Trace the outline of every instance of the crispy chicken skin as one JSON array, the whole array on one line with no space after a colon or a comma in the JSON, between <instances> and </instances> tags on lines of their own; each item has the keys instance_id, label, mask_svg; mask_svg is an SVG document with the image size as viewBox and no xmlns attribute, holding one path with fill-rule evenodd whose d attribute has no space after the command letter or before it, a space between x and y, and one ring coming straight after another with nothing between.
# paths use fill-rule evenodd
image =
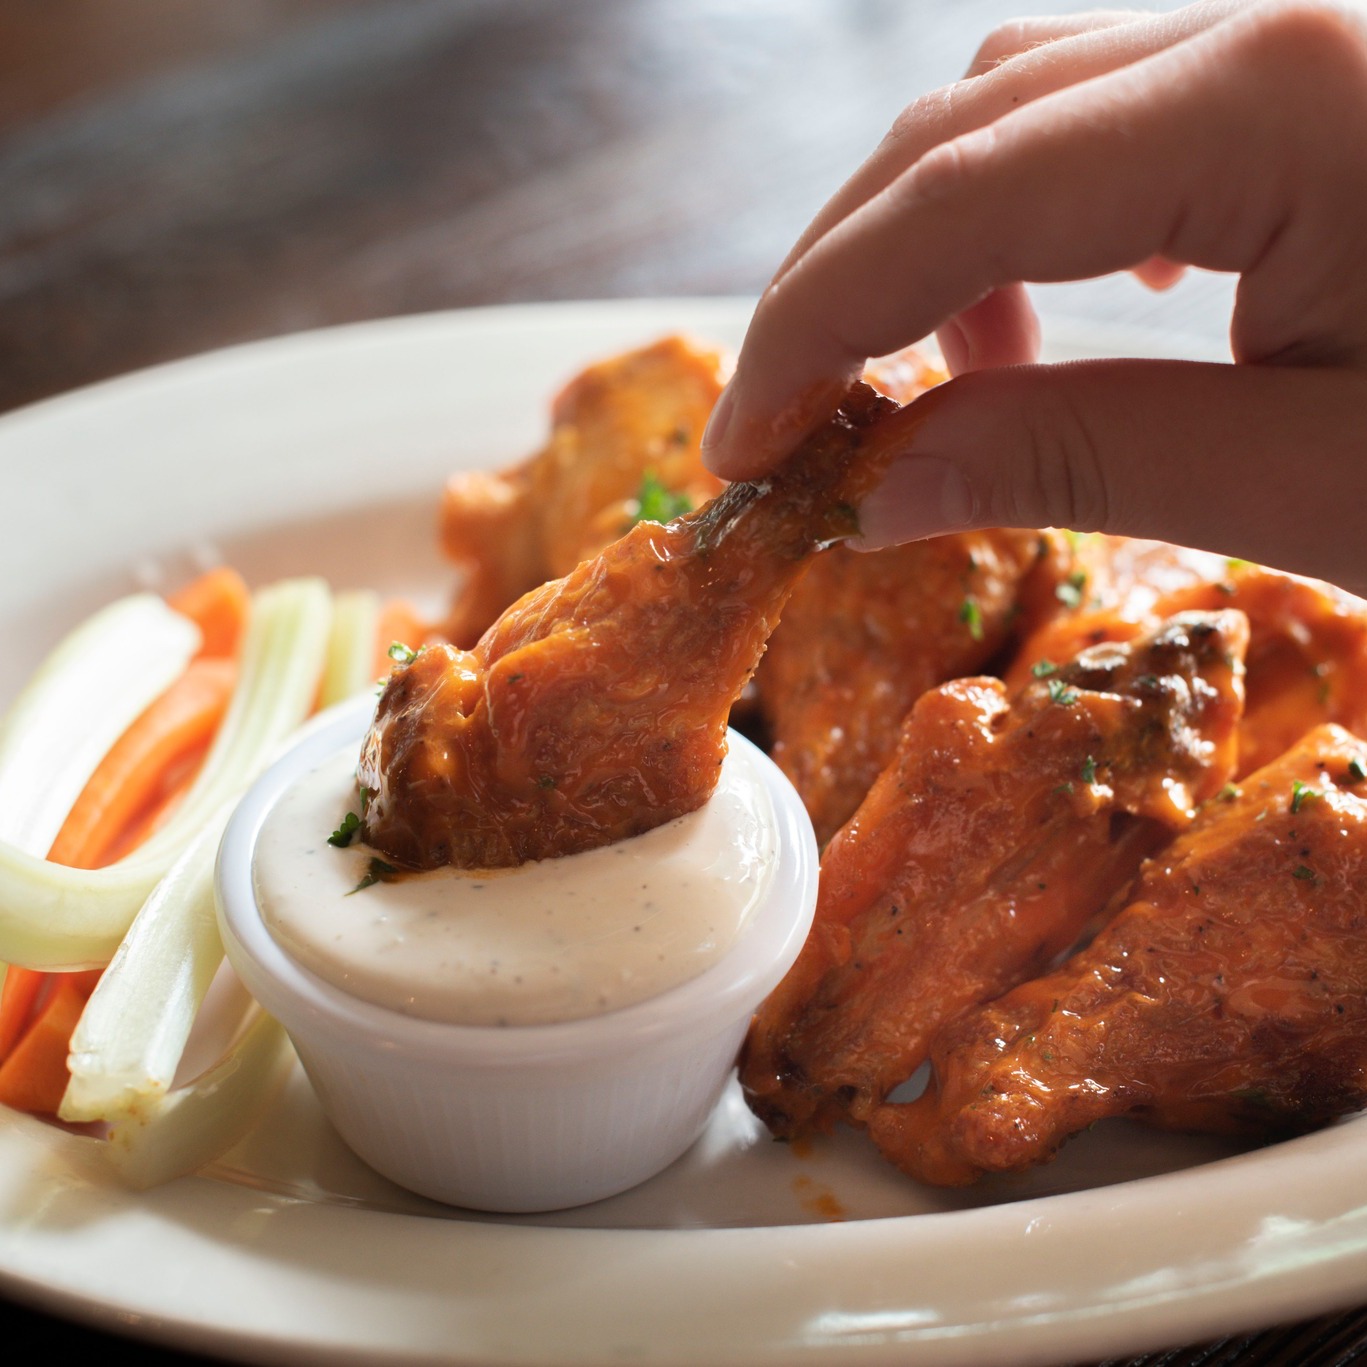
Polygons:
<instances>
[{"instance_id":1,"label":"crispy chicken skin","mask_svg":"<svg viewBox=\"0 0 1367 1367\"><path fill-rule=\"evenodd\" d=\"M877 424L898 405L857 384L834 420L805 443L778 473L761 483L735 483L702 509L664 525L644 521L596 557L518 600L468 652L446 645L427 647L392 673L362 751L357 780L364 794L363 836L384 857L403 867L502 867L576 852L631 836L698 807L711 794L724 753L728 709L749 678L796 579L811 553L855 530L854 507L878 476Z\"/></svg>"},{"instance_id":2,"label":"crispy chicken skin","mask_svg":"<svg viewBox=\"0 0 1367 1367\"><path fill-rule=\"evenodd\" d=\"M777 1136L788 1137L844 1119L859 1124L924 1061L932 1035L946 1020L1044 969L1133 877L1142 860L1227 781L1233 765L1235 728L1241 707L1246 622L1238 612L1182 615L1131 645L1100 645L1010 697L1001 681L987 678L956 680L922 696L908 718L892 761L825 853L815 925L796 964L756 1016L742 1055L741 1079L751 1106Z\"/></svg>"},{"instance_id":3,"label":"crispy chicken skin","mask_svg":"<svg viewBox=\"0 0 1367 1367\"><path fill-rule=\"evenodd\" d=\"M771 754L802 797L822 845L849 819L893 752L903 719L922 692L949 679L978 673L1004 648L1014 629L1022 581L1048 552L1049 541L1032 531L990 530L942 537L864 555L838 546L812 563L796 589L756 677L757 700L772 739Z\"/></svg>"},{"instance_id":4,"label":"crispy chicken skin","mask_svg":"<svg viewBox=\"0 0 1367 1367\"><path fill-rule=\"evenodd\" d=\"M937 1184L963 1184L986 1172L1015 1170L1050 1158L1068 1137L1104 1117L1130 1114L1168 1127L1275 1138L1312 1129L1367 1103L1367 846L1367 745L1332 725L1313 730L1287 754L1243 780L1238 797L1208 803L1196 824L1148 864L1125 909L1080 953L1051 973L959 1018L935 1042L933 1084L917 1102L875 1110L868 1128L884 1153L911 1175Z\"/></svg>"},{"instance_id":5,"label":"crispy chicken skin","mask_svg":"<svg viewBox=\"0 0 1367 1367\"><path fill-rule=\"evenodd\" d=\"M704 469L698 449L702 430L725 380L728 364L721 352L676 335L586 368L561 391L552 405L552 430L545 447L521 464L501 472L468 472L451 477L443 494L440 538L446 554L463 569L464 581L441 632L459 646L471 646L504 608L545 580L563 576L630 528L637 510L635 501L647 473L697 507L720 491L723 483Z\"/></svg>"},{"instance_id":6,"label":"crispy chicken skin","mask_svg":"<svg viewBox=\"0 0 1367 1367\"><path fill-rule=\"evenodd\" d=\"M1231 607L1243 611L1249 620L1245 711L1240 732L1239 775L1248 773L1272 761L1316 725L1332 721L1358 734L1367 728L1367 603L1330 585L1253 564L1159 543L1098 536L1079 538L1080 587L1088 610L1055 618L1027 640L1007 677L1009 683L1020 683L1040 659L1067 659L1078 649L1102 640L1127 640L1173 612Z\"/></svg>"}]
</instances>

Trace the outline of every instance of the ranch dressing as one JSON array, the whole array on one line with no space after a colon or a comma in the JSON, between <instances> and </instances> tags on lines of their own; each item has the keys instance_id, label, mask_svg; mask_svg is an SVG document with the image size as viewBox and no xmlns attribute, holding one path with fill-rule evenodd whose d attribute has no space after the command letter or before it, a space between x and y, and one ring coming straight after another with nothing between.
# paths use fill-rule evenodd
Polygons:
<instances>
[{"instance_id":1,"label":"ranch dressing","mask_svg":"<svg viewBox=\"0 0 1367 1367\"><path fill-rule=\"evenodd\" d=\"M361 886L376 852L357 842L339 850L326 841L355 803L355 749L340 752L299 781L269 810L256 847L253 874L263 919L275 939L306 968L355 997L421 1018L477 1026L540 1025L597 1015L648 999L699 974L726 952L768 884L777 846L773 808L747 750L737 747L726 758L716 792L699 810L616 845L511 869L476 872L441 869Z\"/></svg>"}]
</instances>

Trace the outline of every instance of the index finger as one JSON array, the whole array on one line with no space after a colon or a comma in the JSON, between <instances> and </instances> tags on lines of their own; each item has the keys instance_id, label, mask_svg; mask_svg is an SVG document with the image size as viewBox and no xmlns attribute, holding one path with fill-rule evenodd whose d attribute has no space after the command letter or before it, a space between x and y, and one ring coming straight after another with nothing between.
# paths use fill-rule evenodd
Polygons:
<instances>
[{"instance_id":1,"label":"index finger","mask_svg":"<svg viewBox=\"0 0 1367 1367\"><path fill-rule=\"evenodd\" d=\"M1154 15L1127 11L1094 11L1077 15L1016 20L1000 26L979 46L964 80L918 99L895 122L878 147L826 203L796 241L774 276L778 280L820 237L882 189L937 143L991 122L1020 104L1101 72L1157 46L1177 41L1183 32L1171 21L1159 26ZM1141 28L1144 37L1133 36L1123 55L1116 41L1073 43L1063 41L1123 26ZM997 74L1007 62L1027 51L1033 53L1029 69L1010 72L1010 80L976 80Z\"/></svg>"},{"instance_id":2,"label":"index finger","mask_svg":"<svg viewBox=\"0 0 1367 1367\"><path fill-rule=\"evenodd\" d=\"M1285 291L1296 268L1287 251L1304 250L1318 210L1325 245L1343 237L1343 213L1356 224L1365 195L1360 173L1344 183L1341 139L1363 138L1367 109L1343 107L1334 138L1326 138L1325 90L1362 102L1364 74L1342 64L1362 61L1362 43L1346 44L1328 19L1302 9L1252 23L1228 23L1116 71L1036 100L990 125L936 147L812 246L767 292L755 313L707 460L727 478L755 477L778 462L794 442L829 414L865 359L913 342L994 289L1018 281L1082 279L1132 267L1154 255L1219 270L1257 273ZM1303 343L1253 290L1240 293L1264 355ZM1326 331L1354 328L1346 291L1312 318ZM1354 278L1353 263L1321 261L1322 278Z\"/></svg>"}]
</instances>

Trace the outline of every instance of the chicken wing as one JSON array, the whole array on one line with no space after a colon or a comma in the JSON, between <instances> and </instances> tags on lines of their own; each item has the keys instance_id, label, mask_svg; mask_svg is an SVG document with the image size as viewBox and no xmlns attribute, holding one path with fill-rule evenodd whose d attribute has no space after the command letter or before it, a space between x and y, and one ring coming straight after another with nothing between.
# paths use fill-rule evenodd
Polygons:
<instances>
[{"instance_id":1,"label":"chicken wing","mask_svg":"<svg viewBox=\"0 0 1367 1367\"><path fill-rule=\"evenodd\" d=\"M551 432L543 449L506 471L466 471L449 479L441 503L441 540L446 555L460 567L462 582L439 633L457 646L470 647L505 607L540 583L563 575L629 530L639 517L661 518L702 504L719 492L723 484L702 465L699 447L702 430L731 368L724 352L677 335L589 366L566 385L553 403ZM945 378L945 372L915 349L870 362L865 381L902 405Z\"/></svg>"},{"instance_id":2,"label":"chicken wing","mask_svg":"<svg viewBox=\"0 0 1367 1367\"><path fill-rule=\"evenodd\" d=\"M866 554L839 547L813 561L795 590L755 679L757 701L771 740L771 754L802 796L822 846L849 819L892 754L903 718L922 692L949 679L974 674L999 654L1017 626L1023 580L1050 554L1051 540L1033 531L992 530L947 536Z\"/></svg>"},{"instance_id":3,"label":"chicken wing","mask_svg":"<svg viewBox=\"0 0 1367 1367\"><path fill-rule=\"evenodd\" d=\"M855 531L855 507L879 474L878 423L898 410L895 403L857 384L832 422L807 441L779 472L762 482L733 484L704 508L663 525L644 521L592 560L520 599L469 650L430 645L392 673L363 749L357 776L364 796L363 838L389 859L404 867L498 867L576 852L643 831L699 806L712 791L724 752L728 709L752 673L792 586L811 553Z\"/></svg>"},{"instance_id":4,"label":"chicken wing","mask_svg":"<svg viewBox=\"0 0 1367 1367\"><path fill-rule=\"evenodd\" d=\"M933 1084L916 1103L880 1107L870 1116L869 1131L885 1154L911 1175L937 1184L962 1184L986 1172L1020 1169L1051 1157L1067 1137L1106 1117L1129 1114L1172 1128L1277 1137L1314 1128L1367 1103L1367 910L1361 894L1367 859L1367 745L1332 725L1306 735L1292 751L1242 781L1240 792L1208 804L1197 823L1147 866L1128 906L1086 948L1055 971L959 1018L935 1042Z\"/></svg>"},{"instance_id":5,"label":"chicken wing","mask_svg":"<svg viewBox=\"0 0 1367 1367\"><path fill-rule=\"evenodd\" d=\"M894 759L824 855L815 925L797 963L756 1016L742 1056L741 1079L751 1106L776 1135L787 1137L843 1119L859 1124L924 1061L931 1037L942 1022L1047 967L1130 880L1146 856L1227 781L1233 762L1247 624L1240 613L1182 615L1134 644L1096 646L1009 698L1000 680L956 680L922 696L905 724Z\"/></svg>"},{"instance_id":6,"label":"chicken wing","mask_svg":"<svg viewBox=\"0 0 1367 1367\"><path fill-rule=\"evenodd\" d=\"M1041 659L1068 659L1076 650L1103 640L1128 640L1174 612L1231 607L1243 611L1249 620L1245 710L1240 730L1239 774L1246 774L1272 761L1313 727L1331 721L1357 733L1367 727L1367 603L1329 585L1253 564L1153 542L1104 537L1081 537L1079 591L1085 594L1087 610L1054 618L1025 642L1006 678L1018 686Z\"/></svg>"},{"instance_id":7,"label":"chicken wing","mask_svg":"<svg viewBox=\"0 0 1367 1367\"><path fill-rule=\"evenodd\" d=\"M628 530L640 511L639 495L651 481L688 507L699 506L720 491L722 482L705 470L698 455L701 432L725 380L728 364L720 351L674 336L586 368L559 393L552 408L552 429L546 446L523 463L502 472L472 471L451 477L443 494L440 535L446 554L462 568L463 582L441 631L445 638L461 646L471 646L506 606L545 580L561 576Z\"/></svg>"}]
</instances>

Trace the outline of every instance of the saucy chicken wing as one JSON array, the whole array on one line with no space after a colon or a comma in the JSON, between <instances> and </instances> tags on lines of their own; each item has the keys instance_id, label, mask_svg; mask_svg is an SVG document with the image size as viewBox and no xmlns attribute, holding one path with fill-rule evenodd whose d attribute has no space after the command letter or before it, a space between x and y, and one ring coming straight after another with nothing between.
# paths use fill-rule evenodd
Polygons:
<instances>
[{"instance_id":1,"label":"saucy chicken wing","mask_svg":"<svg viewBox=\"0 0 1367 1367\"><path fill-rule=\"evenodd\" d=\"M392 672L363 748L358 772L366 842L403 867L500 867L572 853L636 834L698 807L711 794L723 756L728 710L753 671L793 584L811 553L855 531L854 508L880 472L877 424L898 405L857 384L834 419L764 482L734 484L703 508L664 525L643 521L596 557L518 600L468 652L447 645L429 646Z\"/></svg>"},{"instance_id":2,"label":"saucy chicken wing","mask_svg":"<svg viewBox=\"0 0 1367 1367\"><path fill-rule=\"evenodd\" d=\"M1249 617L1245 712L1240 728L1239 775L1271 762L1313 727L1331 721L1357 733L1367 727L1367 603L1330 585L1245 562L1154 542L1100 536L1079 538L1079 592L1085 594L1087 610L1053 619L1026 641L1006 678L1018 685L1041 659L1068 659L1076 650L1103 640L1128 640L1174 612L1232 607Z\"/></svg>"},{"instance_id":3,"label":"saucy chicken wing","mask_svg":"<svg viewBox=\"0 0 1367 1367\"><path fill-rule=\"evenodd\" d=\"M1126 907L1086 948L1055 971L963 1016L947 1027L933 1048L933 1083L917 1102L875 1109L868 1128L884 1154L916 1178L940 1184L965 1184L984 1173L1019 1169L1050 1158L1067 1138L1106 1116L1132 1115L1172 1128L1276 1138L1317 1127L1367 1104L1367 909L1361 892L1367 860L1367 745L1335 726L1324 726L1203 810L1198 821L1147 866Z\"/></svg>"},{"instance_id":4,"label":"saucy chicken wing","mask_svg":"<svg viewBox=\"0 0 1367 1367\"><path fill-rule=\"evenodd\" d=\"M802 796L822 846L849 819L892 754L903 719L922 692L949 679L977 673L1001 651L1017 626L1022 582L1050 552L1051 541L1034 531L990 530L946 536L867 554L837 547L813 561L795 590L754 681L758 704L771 740L771 755Z\"/></svg>"},{"instance_id":5,"label":"saucy chicken wing","mask_svg":"<svg viewBox=\"0 0 1367 1367\"><path fill-rule=\"evenodd\" d=\"M843 1119L859 1125L924 1061L932 1035L947 1019L1040 971L1070 946L1161 842L1190 822L1197 806L1224 785L1232 769L1247 628L1241 613L1179 616L1133 644L1096 646L1009 697L1002 682L987 678L956 680L922 696L906 721L893 760L825 854L815 924L797 963L754 1020L742 1057L741 1079L751 1106L775 1134L787 1138Z\"/></svg>"},{"instance_id":6,"label":"saucy chicken wing","mask_svg":"<svg viewBox=\"0 0 1367 1367\"><path fill-rule=\"evenodd\" d=\"M730 361L723 351L678 335L586 367L560 391L553 404L551 432L544 447L526 460L501 472L473 471L456 474L447 483L441 506L441 542L446 555L460 567L462 581L439 635L459 646L469 647L509 604L544 581L562 576L626 532L641 517L663 522L716 496L723 484L703 466L699 449L702 430L729 373ZM877 390L903 404L945 378L945 372L915 349L870 362L863 378Z\"/></svg>"},{"instance_id":7,"label":"saucy chicken wing","mask_svg":"<svg viewBox=\"0 0 1367 1367\"><path fill-rule=\"evenodd\" d=\"M562 576L628 530L639 513L642 488L657 487L692 508L719 493L723 483L704 469L698 450L702 430L725 380L728 365L720 351L674 336L586 368L559 393L552 407L552 430L545 447L521 464L501 472L467 471L449 479L442 499L441 535L444 551L463 571L463 581L441 633L457 645L469 647L514 599L546 580Z\"/></svg>"}]
</instances>

